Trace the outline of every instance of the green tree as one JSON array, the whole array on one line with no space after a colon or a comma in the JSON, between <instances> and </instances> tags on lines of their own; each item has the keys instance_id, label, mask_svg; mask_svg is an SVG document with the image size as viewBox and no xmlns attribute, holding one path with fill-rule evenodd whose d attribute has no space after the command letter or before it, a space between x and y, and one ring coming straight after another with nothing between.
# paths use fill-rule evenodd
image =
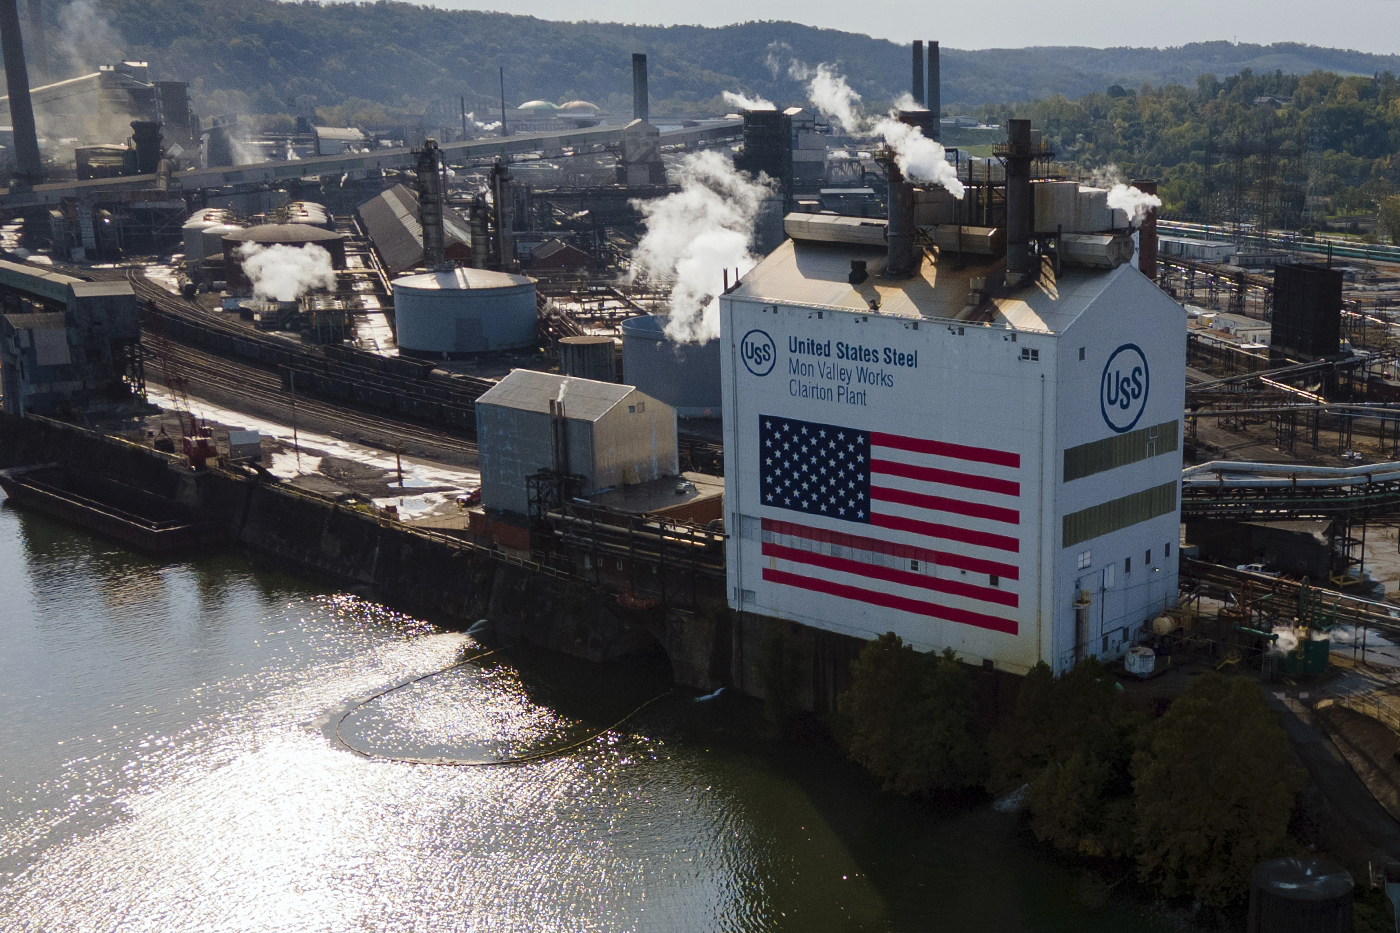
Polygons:
<instances>
[{"instance_id":1,"label":"green tree","mask_svg":"<svg viewBox=\"0 0 1400 933\"><path fill-rule=\"evenodd\" d=\"M1377 217L1378 227L1388 236L1392 244L1400 244L1400 195L1392 195L1380 201Z\"/></svg>"},{"instance_id":2,"label":"green tree","mask_svg":"<svg viewBox=\"0 0 1400 933\"><path fill-rule=\"evenodd\" d=\"M1189 895L1208 905L1224 905L1246 892L1250 871L1258 862L1280 853L1297 792L1303 785L1302 772L1294 764L1286 736L1266 705L1262 689L1243 677L1227 680L1214 672L1199 676L1150 731L1150 741L1134 760L1139 875L1146 881L1156 881L1168 895Z\"/></svg>"},{"instance_id":3,"label":"green tree","mask_svg":"<svg viewBox=\"0 0 1400 933\"><path fill-rule=\"evenodd\" d=\"M882 780L885 788L904 795L975 786L983 779L985 755L982 745L970 732L974 708L971 692L971 677L949 649L941 655L919 653L891 632L868 644L852 664L852 685L843 697L847 754Z\"/></svg>"},{"instance_id":4,"label":"green tree","mask_svg":"<svg viewBox=\"0 0 1400 933\"><path fill-rule=\"evenodd\" d=\"M1096 856L1127 854L1133 842L1132 759L1147 718L1130 704L1116 682L1096 659L1088 658L1057 679L1043 663L1032 669L1022 684L1014 712L993 734L989 742L991 772L988 789L997 794L1030 784L1029 805L1032 829L1039 838L1067 851Z\"/></svg>"}]
</instances>

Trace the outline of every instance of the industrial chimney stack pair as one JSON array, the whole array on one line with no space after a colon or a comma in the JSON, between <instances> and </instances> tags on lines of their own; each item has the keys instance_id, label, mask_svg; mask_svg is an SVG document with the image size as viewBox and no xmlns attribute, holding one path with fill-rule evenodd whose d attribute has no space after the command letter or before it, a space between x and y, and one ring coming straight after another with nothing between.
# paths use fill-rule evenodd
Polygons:
<instances>
[{"instance_id":1,"label":"industrial chimney stack pair","mask_svg":"<svg viewBox=\"0 0 1400 933\"><path fill-rule=\"evenodd\" d=\"M905 177L892 157L886 166L888 182L887 258L884 274L887 278L906 278L917 272L914 243L914 187ZM940 140L941 79L938 41L929 41L928 48L926 84L924 42L916 39L913 43L913 61L911 95L917 108L900 112L897 117L901 122L917 128L929 139Z\"/></svg>"}]
</instances>

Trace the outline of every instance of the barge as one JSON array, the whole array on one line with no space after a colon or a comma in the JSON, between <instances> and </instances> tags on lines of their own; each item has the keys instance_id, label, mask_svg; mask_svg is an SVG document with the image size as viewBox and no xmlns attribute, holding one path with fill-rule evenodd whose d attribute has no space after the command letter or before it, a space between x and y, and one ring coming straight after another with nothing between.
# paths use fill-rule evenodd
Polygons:
<instances>
[{"instance_id":1,"label":"barge","mask_svg":"<svg viewBox=\"0 0 1400 933\"><path fill-rule=\"evenodd\" d=\"M221 544L226 540L226 529L221 523L207 520L182 504L115 481L86 475L55 464L0 470L0 486L14 505L35 509L153 554L165 554Z\"/></svg>"}]
</instances>

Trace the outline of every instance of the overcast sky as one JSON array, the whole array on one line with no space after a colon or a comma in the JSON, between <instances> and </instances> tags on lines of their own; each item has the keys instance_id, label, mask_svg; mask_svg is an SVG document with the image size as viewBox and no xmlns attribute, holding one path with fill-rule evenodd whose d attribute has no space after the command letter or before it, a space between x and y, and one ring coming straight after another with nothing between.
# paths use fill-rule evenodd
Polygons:
<instances>
[{"instance_id":1,"label":"overcast sky","mask_svg":"<svg viewBox=\"0 0 1400 933\"><path fill-rule=\"evenodd\" d=\"M1175 0L1166 3L1137 0L1002 0L998 2L919 0L899 4L886 0L706 0L697 4L643 0L434 0L434 6L527 14L553 20L591 20L645 24L693 23L715 26L753 20L787 20L907 42L915 38L934 39L949 47L968 49L1038 45L1131 46L1175 46L1195 41L1230 40L1264 43L1291 41L1386 54L1400 54L1400 0L1250 0Z\"/></svg>"}]
</instances>

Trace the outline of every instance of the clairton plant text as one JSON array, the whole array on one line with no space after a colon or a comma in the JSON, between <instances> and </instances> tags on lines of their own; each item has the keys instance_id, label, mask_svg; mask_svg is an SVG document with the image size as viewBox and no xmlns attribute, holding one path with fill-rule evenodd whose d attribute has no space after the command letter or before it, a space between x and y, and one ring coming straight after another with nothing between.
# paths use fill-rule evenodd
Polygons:
<instances>
[{"instance_id":1,"label":"clairton plant text","mask_svg":"<svg viewBox=\"0 0 1400 933\"><path fill-rule=\"evenodd\" d=\"M891 389L896 387L896 368L918 368L918 351L902 351L892 347L877 348L831 340L824 341L790 336L788 340L789 357L788 366L790 396L862 406L868 404L867 387Z\"/></svg>"}]
</instances>

